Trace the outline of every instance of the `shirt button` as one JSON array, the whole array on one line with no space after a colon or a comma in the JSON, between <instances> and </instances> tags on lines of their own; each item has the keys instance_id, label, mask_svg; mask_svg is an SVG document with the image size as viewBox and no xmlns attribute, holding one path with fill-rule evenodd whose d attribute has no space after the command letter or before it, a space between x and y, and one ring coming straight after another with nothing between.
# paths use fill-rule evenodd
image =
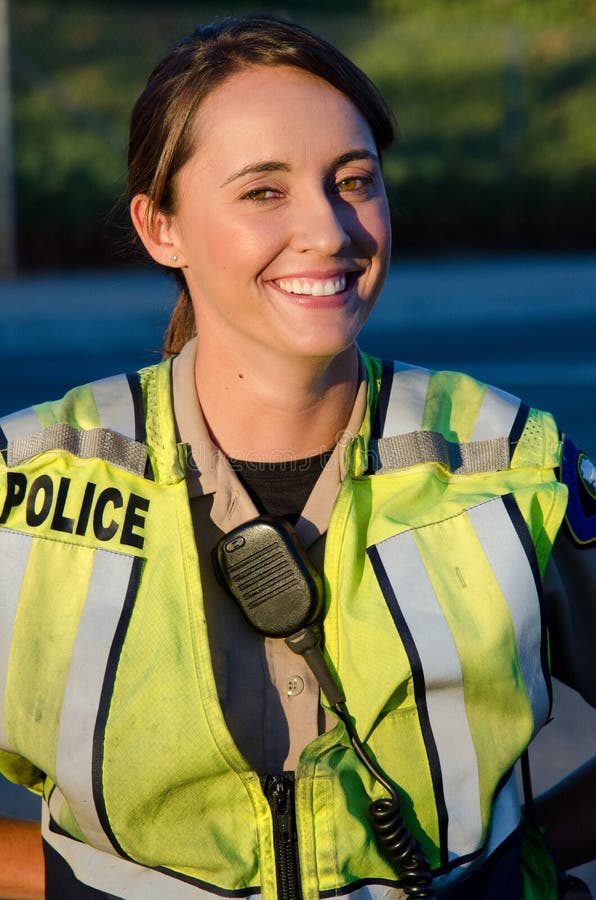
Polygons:
<instances>
[{"instance_id":1,"label":"shirt button","mask_svg":"<svg viewBox=\"0 0 596 900\"><path fill-rule=\"evenodd\" d=\"M288 678L287 687L287 693L288 697L292 697L301 694L304 689L304 682L302 678L298 675Z\"/></svg>"}]
</instances>

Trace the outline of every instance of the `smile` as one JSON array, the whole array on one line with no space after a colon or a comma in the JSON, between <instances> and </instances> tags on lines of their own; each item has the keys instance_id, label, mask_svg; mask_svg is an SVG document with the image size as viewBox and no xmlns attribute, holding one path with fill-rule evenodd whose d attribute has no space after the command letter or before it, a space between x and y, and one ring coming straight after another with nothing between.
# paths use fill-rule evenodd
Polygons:
<instances>
[{"instance_id":1,"label":"smile","mask_svg":"<svg viewBox=\"0 0 596 900\"><path fill-rule=\"evenodd\" d=\"M347 279L346 275L340 275L335 277L325 279L301 278L279 279L274 282L277 287L288 293L319 297L324 296L331 296L341 293L346 290Z\"/></svg>"}]
</instances>

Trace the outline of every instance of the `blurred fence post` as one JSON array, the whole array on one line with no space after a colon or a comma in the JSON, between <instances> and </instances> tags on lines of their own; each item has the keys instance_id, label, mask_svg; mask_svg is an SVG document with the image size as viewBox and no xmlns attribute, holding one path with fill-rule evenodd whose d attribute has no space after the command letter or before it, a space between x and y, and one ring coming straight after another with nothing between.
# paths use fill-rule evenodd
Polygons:
<instances>
[{"instance_id":1,"label":"blurred fence post","mask_svg":"<svg viewBox=\"0 0 596 900\"><path fill-rule=\"evenodd\" d=\"M16 271L16 239L13 160L12 143L12 113L10 63L10 37L8 0L0 0L0 275L13 275Z\"/></svg>"}]
</instances>

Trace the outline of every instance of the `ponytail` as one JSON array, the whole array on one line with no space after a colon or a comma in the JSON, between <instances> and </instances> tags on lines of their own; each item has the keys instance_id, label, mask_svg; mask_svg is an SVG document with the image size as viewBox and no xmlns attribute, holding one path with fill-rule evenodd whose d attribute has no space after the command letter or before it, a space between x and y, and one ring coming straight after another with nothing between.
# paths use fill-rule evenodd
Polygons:
<instances>
[{"instance_id":1,"label":"ponytail","mask_svg":"<svg viewBox=\"0 0 596 900\"><path fill-rule=\"evenodd\" d=\"M188 290L185 286L179 294L164 336L163 357L168 358L178 354L187 342L196 335L196 326L192 304Z\"/></svg>"}]
</instances>

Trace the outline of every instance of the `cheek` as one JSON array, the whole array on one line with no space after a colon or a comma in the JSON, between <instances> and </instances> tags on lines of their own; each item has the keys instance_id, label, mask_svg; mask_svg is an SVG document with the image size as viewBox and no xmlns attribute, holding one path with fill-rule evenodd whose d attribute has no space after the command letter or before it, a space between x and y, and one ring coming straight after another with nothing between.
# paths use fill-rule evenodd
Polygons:
<instances>
[{"instance_id":1,"label":"cheek","mask_svg":"<svg viewBox=\"0 0 596 900\"><path fill-rule=\"evenodd\" d=\"M376 226L378 230L380 243L381 243L385 246L391 245L391 220L389 206L386 197L384 199L380 200L375 209L376 219Z\"/></svg>"},{"instance_id":2,"label":"cheek","mask_svg":"<svg viewBox=\"0 0 596 900\"><path fill-rule=\"evenodd\" d=\"M280 229L270 220L266 221L265 217L229 215L224 214L212 217L202 225L201 230L197 232L199 251L203 258L228 276L249 279L264 269L279 250L280 238Z\"/></svg>"},{"instance_id":3,"label":"cheek","mask_svg":"<svg viewBox=\"0 0 596 900\"><path fill-rule=\"evenodd\" d=\"M372 258L376 259L384 269L388 264L391 250L391 227L389 210L386 202L379 201L379 203L369 205L359 219L361 230L361 238Z\"/></svg>"}]
</instances>

